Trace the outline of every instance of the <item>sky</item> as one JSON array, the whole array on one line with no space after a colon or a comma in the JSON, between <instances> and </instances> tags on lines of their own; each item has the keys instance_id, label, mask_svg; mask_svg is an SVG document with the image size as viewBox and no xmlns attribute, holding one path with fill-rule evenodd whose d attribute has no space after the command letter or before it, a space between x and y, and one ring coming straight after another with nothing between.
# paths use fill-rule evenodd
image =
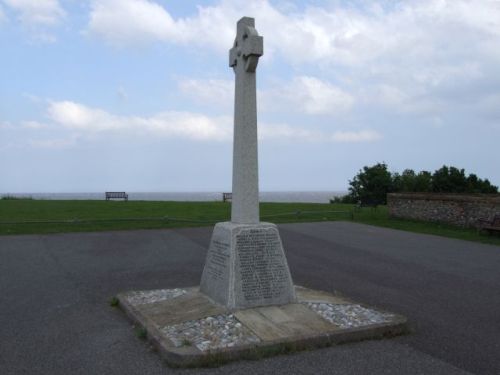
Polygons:
<instances>
[{"instance_id":1,"label":"sky","mask_svg":"<svg viewBox=\"0 0 500 375\"><path fill-rule=\"evenodd\" d=\"M244 16L254 17L259 34L264 37L264 52L257 69L259 153L259 183L261 191L347 191L349 181L363 166L385 161L392 172L407 169L434 171L444 165L454 165L500 186L500 0L325 1L213 0L0 0L0 193L42 192L163 191L231 191L234 73L228 65L228 52L235 37L237 20Z\"/></svg>"}]
</instances>

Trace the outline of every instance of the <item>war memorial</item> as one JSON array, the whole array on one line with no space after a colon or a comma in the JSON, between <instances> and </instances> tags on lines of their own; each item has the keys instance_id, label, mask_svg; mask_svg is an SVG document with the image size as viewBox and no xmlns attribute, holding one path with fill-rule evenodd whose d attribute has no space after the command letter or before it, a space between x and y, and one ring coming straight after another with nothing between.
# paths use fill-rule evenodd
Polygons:
<instances>
[{"instance_id":1,"label":"war memorial","mask_svg":"<svg viewBox=\"0 0 500 375\"><path fill-rule=\"evenodd\" d=\"M238 21L235 42L229 53L229 65L235 72L235 91L232 200L231 221L215 224L199 286L171 289L129 291L118 294L119 304L127 315L144 330L148 338L169 364L180 366L201 366L213 360L231 360L327 346L353 341L398 335L407 331L407 320L402 316L372 308L339 296L294 285L277 225L259 221L256 74L259 58L264 54L263 37L258 34L253 18L245 17Z\"/></svg>"}]
</instances>

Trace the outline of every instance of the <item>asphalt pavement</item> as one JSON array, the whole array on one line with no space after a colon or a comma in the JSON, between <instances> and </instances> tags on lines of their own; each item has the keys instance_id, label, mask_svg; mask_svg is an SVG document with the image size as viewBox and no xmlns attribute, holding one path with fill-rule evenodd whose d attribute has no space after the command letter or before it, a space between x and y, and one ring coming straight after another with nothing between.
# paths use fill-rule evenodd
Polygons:
<instances>
[{"instance_id":1,"label":"asphalt pavement","mask_svg":"<svg viewBox=\"0 0 500 375\"><path fill-rule=\"evenodd\" d=\"M280 231L295 284L330 292L338 292L352 299L407 316L413 333L402 337L356 343L254 361L238 361L213 369L170 369L146 342L139 339L122 311L109 305L109 299L120 291L193 286L199 283L212 228L195 228L45 235L0 236L0 374L277 374L500 374L500 247L344 222L324 222L280 225Z\"/></svg>"}]
</instances>

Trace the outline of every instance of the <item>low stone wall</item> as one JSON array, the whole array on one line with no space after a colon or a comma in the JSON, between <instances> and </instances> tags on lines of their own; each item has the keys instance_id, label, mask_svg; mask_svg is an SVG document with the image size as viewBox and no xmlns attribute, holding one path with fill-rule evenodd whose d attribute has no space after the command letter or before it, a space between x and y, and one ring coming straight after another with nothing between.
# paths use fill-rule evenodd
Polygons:
<instances>
[{"instance_id":1,"label":"low stone wall","mask_svg":"<svg viewBox=\"0 0 500 375\"><path fill-rule=\"evenodd\" d=\"M500 194L493 195L483 194L474 195L456 194L414 193L392 193L387 195L389 215L396 218L412 219L426 221L441 222L463 227L478 227L478 219L484 219L491 220L495 214L500 214Z\"/></svg>"}]
</instances>

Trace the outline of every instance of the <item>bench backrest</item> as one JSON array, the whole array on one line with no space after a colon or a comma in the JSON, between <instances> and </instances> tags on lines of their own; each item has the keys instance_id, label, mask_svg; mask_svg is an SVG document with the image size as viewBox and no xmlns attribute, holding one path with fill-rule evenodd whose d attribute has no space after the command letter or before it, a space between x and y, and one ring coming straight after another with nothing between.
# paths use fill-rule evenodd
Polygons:
<instances>
[{"instance_id":1,"label":"bench backrest","mask_svg":"<svg viewBox=\"0 0 500 375\"><path fill-rule=\"evenodd\" d=\"M125 192L106 192L106 197L113 198L124 198L128 196Z\"/></svg>"}]
</instances>

